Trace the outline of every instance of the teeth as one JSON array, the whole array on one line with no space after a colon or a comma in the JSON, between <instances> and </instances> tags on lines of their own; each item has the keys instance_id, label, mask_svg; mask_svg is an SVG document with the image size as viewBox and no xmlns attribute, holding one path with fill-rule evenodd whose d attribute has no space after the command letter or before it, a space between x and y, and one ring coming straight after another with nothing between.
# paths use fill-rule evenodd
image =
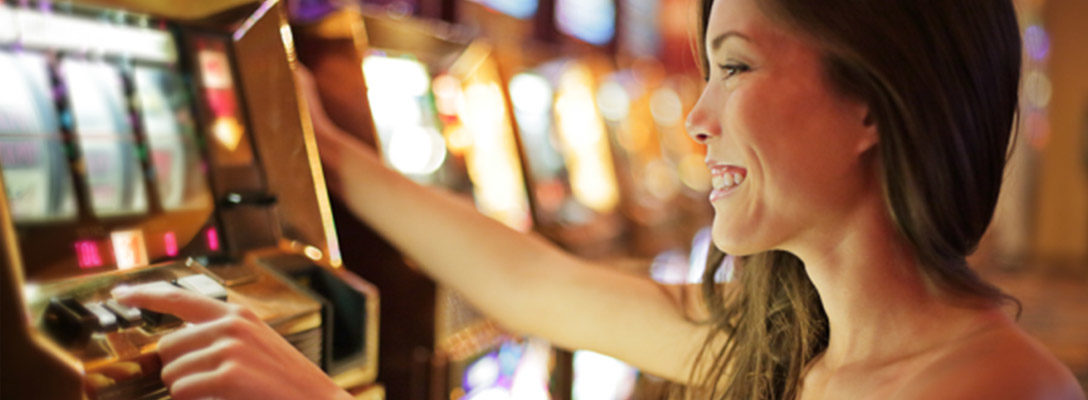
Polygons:
<instances>
[{"instance_id":1,"label":"teeth","mask_svg":"<svg viewBox=\"0 0 1088 400\"><path fill-rule=\"evenodd\" d=\"M716 189L727 188L738 185L745 180L745 176L740 173L723 173L712 175L712 186Z\"/></svg>"}]
</instances>

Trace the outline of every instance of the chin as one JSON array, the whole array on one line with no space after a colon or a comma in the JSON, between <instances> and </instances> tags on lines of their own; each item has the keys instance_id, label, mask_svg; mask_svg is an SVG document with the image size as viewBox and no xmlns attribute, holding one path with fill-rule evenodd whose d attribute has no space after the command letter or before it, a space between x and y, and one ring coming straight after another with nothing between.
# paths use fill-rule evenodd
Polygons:
<instances>
[{"instance_id":1,"label":"chin","mask_svg":"<svg viewBox=\"0 0 1088 400\"><path fill-rule=\"evenodd\" d=\"M716 248L727 254L737 256L744 256L766 251L767 249L757 245L752 240L753 238L743 232L736 232L719 228L716 223L712 231L712 241Z\"/></svg>"}]
</instances>

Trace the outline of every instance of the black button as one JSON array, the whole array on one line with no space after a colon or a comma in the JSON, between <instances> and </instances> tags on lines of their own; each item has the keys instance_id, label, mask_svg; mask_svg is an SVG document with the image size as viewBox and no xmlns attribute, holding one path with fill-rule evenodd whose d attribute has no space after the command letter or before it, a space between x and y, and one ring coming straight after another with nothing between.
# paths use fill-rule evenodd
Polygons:
<instances>
[{"instance_id":1,"label":"black button","mask_svg":"<svg viewBox=\"0 0 1088 400\"><path fill-rule=\"evenodd\" d=\"M58 342L68 346L86 344L97 324L97 318L79 302L71 298L52 298L43 316L43 321L46 328Z\"/></svg>"}]
</instances>

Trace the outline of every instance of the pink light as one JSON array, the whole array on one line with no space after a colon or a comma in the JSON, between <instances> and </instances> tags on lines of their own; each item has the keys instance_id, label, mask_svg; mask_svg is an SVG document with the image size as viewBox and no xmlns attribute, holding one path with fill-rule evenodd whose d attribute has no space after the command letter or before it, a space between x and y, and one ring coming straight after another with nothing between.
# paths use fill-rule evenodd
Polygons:
<instances>
[{"instance_id":1,"label":"pink light","mask_svg":"<svg viewBox=\"0 0 1088 400\"><path fill-rule=\"evenodd\" d=\"M95 241L87 240L75 241L74 247L77 255L78 266L82 269L85 269L99 267L103 265L102 259L100 255L97 243Z\"/></svg>"},{"instance_id":2,"label":"pink light","mask_svg":"<svg viewBox=\"0 0 1088 400\"><path fill-rule=\"evenodd\" d=\"M210 250L215 251L219 251L220 246L217 229L213 227L206 230L207 245Z\"/></svg>"},{"instance_id":3,"label":"pink light","mask_svg":"<svg viewBox=\"0 0 1088 400\"><path fill-rule=\"evenodd\" d=\"M178 252L177 240L174 232L168 230L163 236L163 240L164 244L165 252L167 256L172 257L177 256Z\"/></svg>"}]
</instances>

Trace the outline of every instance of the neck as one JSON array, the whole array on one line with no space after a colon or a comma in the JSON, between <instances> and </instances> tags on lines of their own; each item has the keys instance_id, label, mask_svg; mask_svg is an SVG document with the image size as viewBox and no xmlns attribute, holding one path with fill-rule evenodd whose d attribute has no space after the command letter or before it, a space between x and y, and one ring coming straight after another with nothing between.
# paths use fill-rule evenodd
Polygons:
<instances>
[{"instance_id":1,"label":"neck","mask_svg":"<svg viewBox=\"0 0 1088 400\"><path fill-rule=\"evenodd\" d=\"M808 275L818 292L829 321L829 344L820 362L833 368L851 365L869 365L890 363L922 352L939 344L953 333L950 329L971 329L978 326L978 312L953 306L925 279L909 245L895 230L879 196L861 201L861 206L854 209L854 213L837 222L842 228L837 234L828 234L826 230L805 241L805 245L789 249L803 261Z\"/></svg>"}]
</instances>

